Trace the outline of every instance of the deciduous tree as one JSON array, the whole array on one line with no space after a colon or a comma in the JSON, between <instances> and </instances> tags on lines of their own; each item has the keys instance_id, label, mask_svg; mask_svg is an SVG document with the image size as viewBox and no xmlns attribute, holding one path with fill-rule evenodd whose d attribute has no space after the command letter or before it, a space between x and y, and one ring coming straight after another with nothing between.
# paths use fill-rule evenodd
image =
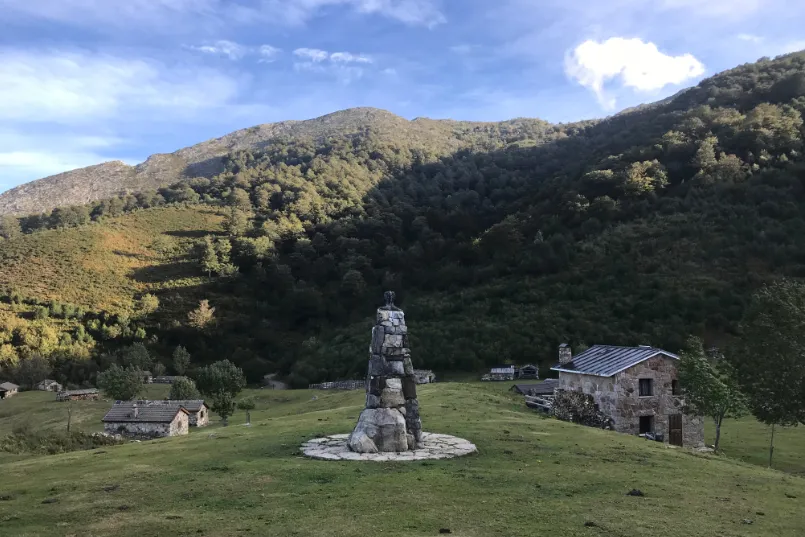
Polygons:
<instances>
[{"instance_id":1,"label":"deciduous tree","mask_svg":"<svg viewBox=\"0 0 805 537\"><path fill-rule=\"evenodd\" d=\"M789 280L781 280L758 290L754 295L741 322L741 336L734 352L734 361L737 367L740 382L749 400L749 407L755 417L762 422L772 426L769 456L769 467L772 463L774 447L773 440L775 426L790 426L805 422L805 285Z\"/></svg>"},{"instance_id":2,"label":"deciduous tree","mask_svg":"<svg viewBox=\"0 0 805 537\"><path fill-rule=\"evenodd\" d=\"M136 398L142 391L144 384L142 371L138 369L130 367L123 368L114 363L110 368L105 371L98 374L97 382L99 387L110 397L117 400L130 400Z\"/></svg>"},{"instance_id":3,"label":"deciduous tree","mask_svg":"<svg viewBox=\"0 0 805 537\"><path fill-rule=\"evenodd\" d=\"M199 392L194 381L186 377L183 376L176 378L171 386L170 392L168 398L172 400L182 400L195 399L199 396Z\"/></svg>"},{"instance_id":4,"label":"deciduous tree","mask_svg":"<svg viewBox=\"0 0 805 537\"><path fill-rule=\"evenodd\" d=\"M716 433L714 447L719 452L721 429L724 419L740 417L746 412L746 401L738 386L733 368L721 355L708 359L701 340L695 337L689 339L679 364L679 380L684 398L684 411L688 414L711 417L715 423Z\"/></svg>"}]
</instances>

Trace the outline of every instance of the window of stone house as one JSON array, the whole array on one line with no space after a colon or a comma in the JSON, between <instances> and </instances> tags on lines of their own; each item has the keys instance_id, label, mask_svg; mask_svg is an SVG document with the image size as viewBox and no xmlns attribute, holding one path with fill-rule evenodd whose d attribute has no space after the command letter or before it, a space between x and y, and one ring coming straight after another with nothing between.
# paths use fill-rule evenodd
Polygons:
<instances>
[{"instance_id":1,"label":"window of stone house","mask_svg":"<svg viewBox=\"0 0 805 537\"><path fill-rule=\"evenodd\" d=\"M653 396L653 379L639 379L639 397Z\"/></svg>"},{"instance_id":2,"label":"window of stone house","mask_svg":"<svg viewBox=\"0 0 805 537\"><path fill-rule=\"evenodd\" d=\"M639 434L653 433L654 429L654 421L653 416L641 416L639 419Z\"/></svg>"},{"instance_id":3,"label":"window of stone house","mask_svg":"<svg viewBox=\"0 0 805 537\"><path fill-rule=\"evenodd\" d=\"M672 380L672 395L680 395L679 383L678 380Z\"/></svg>"}]
</instances>

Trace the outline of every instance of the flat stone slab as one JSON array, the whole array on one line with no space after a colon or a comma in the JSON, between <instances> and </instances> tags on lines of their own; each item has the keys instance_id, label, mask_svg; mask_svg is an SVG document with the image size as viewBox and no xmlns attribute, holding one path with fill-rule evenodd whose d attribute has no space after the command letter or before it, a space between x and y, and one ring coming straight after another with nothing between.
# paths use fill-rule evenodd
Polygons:
<instances>
[{"instance_id":1,"label":"flat stone slab","mask_svg":"<svg viewBox=\"0 0 805 537\"><path fill-rule=\"evenodd\" d=\"M422 437L423 448L402 452L358 453L351 451L348 446L349 434L338 434L310 440L302 444L301 450L304 455L315 459L328 460L346 460L386 462L393 461L414 461L434 459L447 459L466 455L477 452L476 446L467 440L449 435L423 432Z\"/></svg>"}]
</instances>

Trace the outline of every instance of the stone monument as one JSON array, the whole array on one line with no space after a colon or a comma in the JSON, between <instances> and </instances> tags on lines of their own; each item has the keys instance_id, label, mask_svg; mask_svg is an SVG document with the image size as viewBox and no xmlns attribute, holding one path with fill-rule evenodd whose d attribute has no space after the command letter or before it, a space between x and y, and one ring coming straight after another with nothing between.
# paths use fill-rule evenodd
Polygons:
<instances>
[{"instance_id":1,"label":"stone monument","mask_svg":"<svg viewBox=\"0 0 805 537\"><path fill-rule=\"evenodd\" d=\"M349 450L359 453L402 452L422 448L422 429L416 390L417 382L410 356L404 312L394 305L395 294L389 291L384 294L385 305L377 310L376 323L373 327L366 385L366 404L353 431L348 439Z\"/></svg>"}]
</instances>

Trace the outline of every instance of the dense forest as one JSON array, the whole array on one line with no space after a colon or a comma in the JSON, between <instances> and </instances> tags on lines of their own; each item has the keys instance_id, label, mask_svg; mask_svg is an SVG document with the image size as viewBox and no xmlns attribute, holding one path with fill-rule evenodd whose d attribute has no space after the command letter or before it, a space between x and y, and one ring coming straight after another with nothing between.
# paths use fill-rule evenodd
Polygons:
<instances>
[{"instance_id":1,"label":"dense forest","mask_svg":"<svg viewBox=\"0 0 805 537\"><path fill-rule=\"evenodd\" d=\"M183 313L156 305L177 293L169 288L142 298L122 323L103 312L80 312L90 325L83 331L111 344L88 353L98 364L116 346L143 340L169 367L172 350L184 345L198 364L226 358L242 366L251 382L276 371L296 385L363 375L372 316L386 289L394 290L408 317L414 364L442 371L473 371L500 362L551 364L557 344L649 344L677 351L692 333L715 345L731 339L752 290L777 276L805 277L805 128L805 52L740 66L706 80L668 100L597 121L558 125L528 119L486 124L450 122L450 142L434 146L431 139L373 126L342 136L286 138L269 144L261 151L239 151L223 159L223 172L213 178L195 178L164 189L18 219L5 216L0 223L0 236L11 239L46 228L80 226L123 213L178 204L212 205L225 212L224 231L196 238L192 263L201 283L188 292ZM77 318L78 309L56 304L56 317ZM12 359L21 360L43 351L34 345ZM212 310L192 312L204 298ZM26 300L8 289L7 300ZM119 330L115 337L103 337L102 330ZM16 335L9 331L5 339L13 348ZM77 383L90 380L77 376L67 379Z\"/></svg>"}]
</instances>

